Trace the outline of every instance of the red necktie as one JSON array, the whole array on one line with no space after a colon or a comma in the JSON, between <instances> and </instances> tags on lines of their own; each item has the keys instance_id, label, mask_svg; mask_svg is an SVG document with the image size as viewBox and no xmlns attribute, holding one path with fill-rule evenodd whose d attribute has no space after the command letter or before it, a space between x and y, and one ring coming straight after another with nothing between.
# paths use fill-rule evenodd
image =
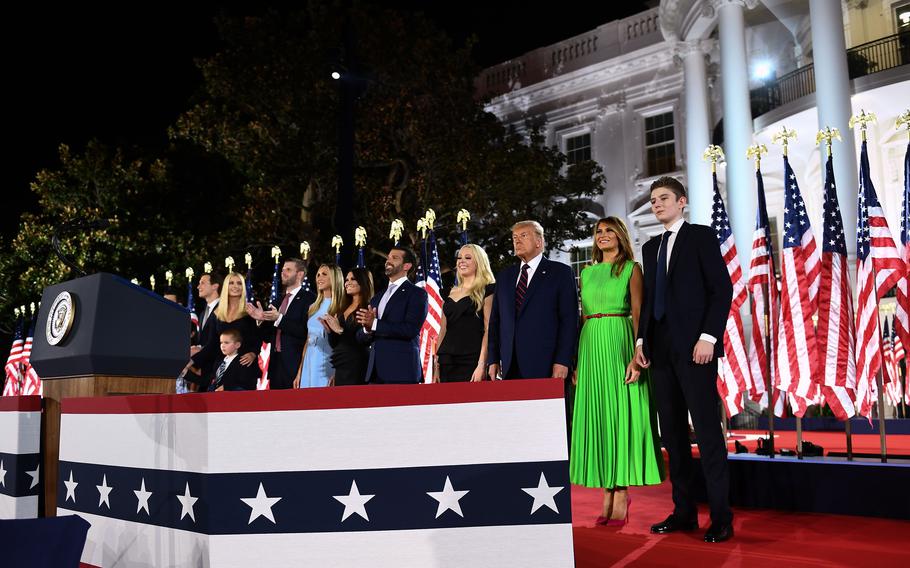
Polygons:
<instances>
[{"instance_id":1,"label":"red necktie","mask_svg":"<svg viewBox=\"0 0 910 568\"><path fill-rule=\"evenodd\" d=\"M286 293L281 304L279 308L279 312L282 316L285 314L291 297L291 293ZM276 330L275 348L276 352L281 352L281 330L280 328Z\"/></svg>"},{"instance_id":2,"label":"red necktie","mask_svg":"<svg viewBox=\"0 0 910 568\"><path fill-rule=\"evenodd\" d=\"M520 277L516 287L515 302L515 311L517 316L523 304L527 292L528 284L528 276L529 264L523 264Z\"/></svg>"}]
</instances>

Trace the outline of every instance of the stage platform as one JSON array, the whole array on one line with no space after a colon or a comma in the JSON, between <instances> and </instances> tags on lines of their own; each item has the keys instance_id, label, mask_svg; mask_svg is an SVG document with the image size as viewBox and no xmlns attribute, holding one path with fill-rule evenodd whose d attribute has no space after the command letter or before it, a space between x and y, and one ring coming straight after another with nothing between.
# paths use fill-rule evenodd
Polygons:
<instances>
[{"instance_id":1,"label":"stage platform","mask_svg":"<svg viewBox=\"0 0 910 568\"><path fill-rule=\"evenodd\" d=\"M594 568L631 566L666 567L690 566L709 567L812 567L905 566L910 564L910 550L906 543L910 528L908 521L734 507L735 537L727 543L707 544L701 540L709 523L706 506L699 515L700 529L696 532L665 535L650 535L649 525L663 520L672 509L670 485L667 481L658 486L633 488L630 523L622 528L596 526L593 521L600 514L602 490L572 486L573 526L576 568ZM843 491L860 492L861 487L849 487ZM907 494L906 485L893 490Z\"/></svg>"}]
</instances>

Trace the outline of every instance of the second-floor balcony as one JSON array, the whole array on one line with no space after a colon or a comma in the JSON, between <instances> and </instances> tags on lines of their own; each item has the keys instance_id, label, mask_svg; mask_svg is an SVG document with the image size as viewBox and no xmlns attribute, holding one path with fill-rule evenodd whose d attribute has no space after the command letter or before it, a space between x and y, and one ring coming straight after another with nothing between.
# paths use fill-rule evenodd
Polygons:
<instances>
[{"instance_id":1,"label":"second-floor balcony","mask_svg":"<svg viewBox=\"0 0 910 568\"><path fill-rule=\"evenodd\" d=\"M850 80L904 65L910 64L910 31L904 31L899 33L847 49L848 72ZM752 116L755 118L772 110L815 92L816 88L814 65L810 64L770 81L760 87L750 91Z\"/></svg>"}]
</instances>

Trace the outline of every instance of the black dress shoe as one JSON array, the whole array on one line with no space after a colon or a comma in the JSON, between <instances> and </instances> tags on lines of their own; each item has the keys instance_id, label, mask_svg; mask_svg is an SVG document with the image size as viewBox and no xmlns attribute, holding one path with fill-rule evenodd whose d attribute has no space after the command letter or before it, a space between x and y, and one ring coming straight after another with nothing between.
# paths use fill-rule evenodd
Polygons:
<instances>
[{"instance_id":1,"label":"black dress shoe","mask_svg":"<svg viewBox=\"0 0 910 568\"><path fill-rule=\"evenodd\" d=\"M704 542L717 543L726 541L733 537L734 533L733 528L731 523L712 523L706 532L704 538Z\"/></svg>"},{"instance_id":2,"label":"black dress shoe","mask_svg":"<svg viewBox=\"0 0 910 568\"><path fill-rule=\"evenodd\" d=\"M657 534L665 534L678 531L689 531L696 530L698 527L697 519L686 520L671 513L663 522L655 524L650 527L650 532Z\"/></svg>"}]
</instances>

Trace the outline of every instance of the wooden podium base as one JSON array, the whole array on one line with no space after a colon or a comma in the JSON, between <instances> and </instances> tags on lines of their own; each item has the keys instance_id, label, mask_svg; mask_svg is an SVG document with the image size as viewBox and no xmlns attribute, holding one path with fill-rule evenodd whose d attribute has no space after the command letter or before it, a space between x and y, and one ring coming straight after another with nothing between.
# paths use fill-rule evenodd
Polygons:
<instances>
[{"instance_id":1,"label":"wooden podium base","mask_svg":"<svg viewBox=\"0 0 910 568\"><path fill-rule=\"evenodd\" d=\"M149 394L171 394L175 392L176 379L172 377L153 377L90 375L83 376L48 379L43 380L44 411L42 417L42 445L44 484L44 516L49 517L56 516L61 402L64 398Z\"/></svg>"}]
</instances>

